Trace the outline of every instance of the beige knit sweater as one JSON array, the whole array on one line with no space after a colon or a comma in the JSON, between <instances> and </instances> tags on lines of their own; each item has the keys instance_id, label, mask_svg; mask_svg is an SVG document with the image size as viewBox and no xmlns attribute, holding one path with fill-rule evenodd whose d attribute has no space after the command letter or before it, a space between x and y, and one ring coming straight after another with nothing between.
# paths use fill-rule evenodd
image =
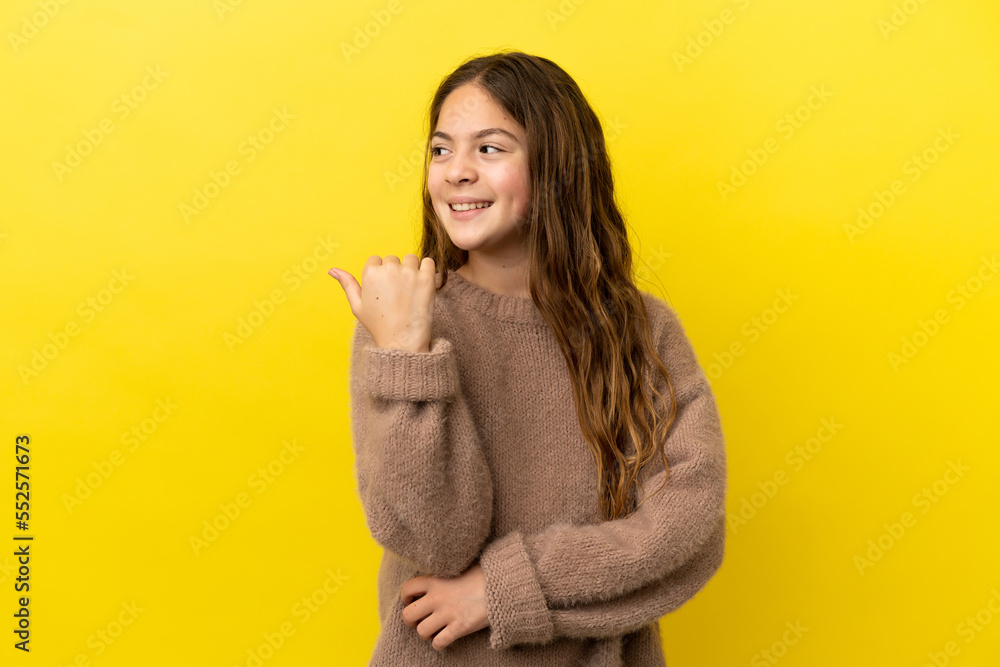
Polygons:
<instances>
[{"instance_id":1,"label":"beige knit sweater","mask_svg":"<svg viewBox=\"0 0 1000 667\"><path fill-rule=\"evenodd\" d=\"M377 582L380 630L369 667L442 665L640 667L665 665L657 619L681 606L703 588L722 563L725 543L726 455L717 404L676 313L664 302L643 291L656 344L674 385L678 411L664 447L670 478L659 494L665 472L658 453L642 472L646 502L630 517L606 522L599 515L597 467L578 424L567 367L547 324L529 297L495 294L453 272L435 299L430 353L378 348L366 328L356 323L350 381L357 487L372 536L384 549ZM479 560L486 582L488 628L460 638L439 652L403 622L400 587L417 575L458 576ZM667 386L657 373L658 388L669 401Z\"/></svg>"}]
</instances>

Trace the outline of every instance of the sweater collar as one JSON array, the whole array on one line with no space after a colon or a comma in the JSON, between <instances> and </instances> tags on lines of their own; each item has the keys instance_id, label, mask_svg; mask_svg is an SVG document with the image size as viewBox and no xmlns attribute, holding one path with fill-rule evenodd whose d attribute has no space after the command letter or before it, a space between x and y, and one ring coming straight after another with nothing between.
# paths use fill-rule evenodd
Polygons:
<instances>
[{"instance_id":1,"label":"sweater collar","mask_svg":"<svg viewBox=\"0 0 1000 667\"><path fill-rule=\"evenodd\" d=\"M549 325L530 297L498 294L468 280L452 269L448 274L448 281L443 290L465 306L481 312L492 318L500 320L525 323L545 327Z\"/></svg>"}]
</instances>

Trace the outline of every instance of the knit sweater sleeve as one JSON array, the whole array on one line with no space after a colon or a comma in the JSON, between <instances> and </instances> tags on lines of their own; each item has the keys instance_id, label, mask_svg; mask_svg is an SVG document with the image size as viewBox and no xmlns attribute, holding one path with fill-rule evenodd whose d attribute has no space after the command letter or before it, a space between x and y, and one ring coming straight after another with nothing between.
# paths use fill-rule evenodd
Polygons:
<instances>
[{"instance_id":1,"label":"knit sweater sleeve","mask_svg":"<svg viewBox=\"0 0 1000 667\"><path fill-rule=\"evenodd\" d=\"M600 637L622 633L657 620L695 595L721 566L725 540L726 458L720 417L708 380L676 314L664 302L656 302L663 315L652 332L674 388L678 410L663 447L670 471L667 476L658 453L642 470L645 501L631 516L595 524L577 525L559 522L531 534L513 531L487 544L480 558L485 580L491 647L498 649L526 643L547 643L557 636ZM655 374L654 382L669 404L670 395L662 376Z\"/></svg>"},{"instance_id":2,"label":"knit sweater sleeve","mask_svg":"<svg viewBox=\"0 0 1000 667\"><path fill-rule=\"evenodd\" d=\"M475 425L460 388L456 357L451 341L442 337L434 338L428 354L378 347L368 331L359 322L355 328L351 368L351 407L358 490L372 537L384 548L409 561L421 573L444 577L458 576L474 563L488 537L492 519L492 480Z\"/></svg>"},{"instance_id":3,"label":"knit sweater sleeve","mask_svg":"<svg viewBox=\"0 0 1000 667\"><path fill-rule=\"evenodd\" d=\"M711 537L689 561L669 574L627 594L610 600L578 605L566 608L559 607L551 609L551 619L554 637L603 638L617 636L633 632L644 626L657 622L659 618L679 608L705 586L723 563L725 546L725 516L720 515Z\"/></svg>"}]
</instances>

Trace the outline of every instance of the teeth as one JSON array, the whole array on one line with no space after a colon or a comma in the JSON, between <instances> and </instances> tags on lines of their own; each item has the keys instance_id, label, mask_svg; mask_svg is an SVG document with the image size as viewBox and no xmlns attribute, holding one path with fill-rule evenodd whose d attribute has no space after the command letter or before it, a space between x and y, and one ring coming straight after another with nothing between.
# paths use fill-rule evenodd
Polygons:
<instances>
[{"instance_id":1,"label":"teeth","mask_svg":"<svg viewBox=\"0 0 1000 667\"><path fill-rule=\"evenodd\" d=\"M454 204L450 205L452 210L457 211L463 211L480 208L485 208L490 206L493 202L476 202L478 203L460 204Z\"/></svg>"}]
</instances>

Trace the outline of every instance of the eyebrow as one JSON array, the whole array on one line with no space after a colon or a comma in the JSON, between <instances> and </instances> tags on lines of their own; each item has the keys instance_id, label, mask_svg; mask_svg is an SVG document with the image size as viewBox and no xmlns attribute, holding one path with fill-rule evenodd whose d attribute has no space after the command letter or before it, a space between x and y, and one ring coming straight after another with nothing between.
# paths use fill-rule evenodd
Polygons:
<instances>
[{"instance_id":1,"label":"eyebrow","mask_svg":"<svg viewBox=\"0 0 1000 667\"><path fill-rule=\"evenodd\" d=\"M470 135L470 139L475 140L480 139L493 134L499 134L504 135L516 142L520 143L516 136L507 130L500 128L487 128ZM441 131L436 131L431 137L439 137L449 141L453 140L451 136Z\"/></svg>"}]
</instances>

